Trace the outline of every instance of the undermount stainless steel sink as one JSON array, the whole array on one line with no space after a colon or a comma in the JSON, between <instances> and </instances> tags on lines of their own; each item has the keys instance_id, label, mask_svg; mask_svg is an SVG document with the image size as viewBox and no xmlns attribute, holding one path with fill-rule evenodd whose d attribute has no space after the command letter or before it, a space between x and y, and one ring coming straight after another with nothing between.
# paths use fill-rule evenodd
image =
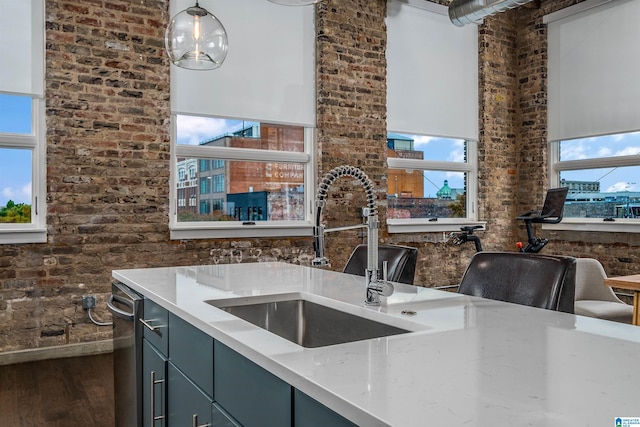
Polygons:
<instances>
[{"instance_id":1,"label":"undermount stainless steel sink","mask_svg":"<svg viewBox=\"0 0 640 427\"><path fill-rule=\"evenodd\" d=\"M298 295L286 298L275 295L272 300L253 301L253 297L232 299L212 300L206 302L227 312L303 347L313 348L407 333L411 331L338 310L330 307L307 300Z\"/></svg>"}]
</instances>

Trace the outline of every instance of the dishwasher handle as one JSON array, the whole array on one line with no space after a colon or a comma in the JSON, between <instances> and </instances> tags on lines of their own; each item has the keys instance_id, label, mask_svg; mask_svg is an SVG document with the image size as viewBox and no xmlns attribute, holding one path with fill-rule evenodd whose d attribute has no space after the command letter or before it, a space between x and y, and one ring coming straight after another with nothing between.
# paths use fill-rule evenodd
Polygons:
<instances>
[{"instance_id":1,"label":"dishwasher handle","mask_svg":"<svg viewBox=\"0 0 640 427\"><path fill-rule=\"evenodd\" d=\"M128 321L133 322L135 318L133 312L134 306L132 301L117 295L112 294L109 298L107 302L107 306L110 312L115 316L124 319ZM131 312L123 311L125 310L120 309L114 305L114 301L128 306L131 308Z\"/></svg>"}]
</instances>

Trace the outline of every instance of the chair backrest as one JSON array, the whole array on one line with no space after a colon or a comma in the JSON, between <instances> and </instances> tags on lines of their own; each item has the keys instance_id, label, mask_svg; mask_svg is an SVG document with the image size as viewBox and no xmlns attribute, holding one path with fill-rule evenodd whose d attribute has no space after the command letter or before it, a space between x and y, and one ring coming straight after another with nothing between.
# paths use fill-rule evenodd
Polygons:
<instances>
[{"instance_id":1,"label":"chair backrest","mask_svg":"<svg viewBox=\"0 0 640 427\"><path fill-rule=\"evenodd\" d=\"M387 260L387 268L388 280L408 284L413 284L418 252L416 248L406 246L394 245L379 245L378 250L378 267L381 275L382 274L383 262ZM367 245L363 244L357 246L352 253L343 270L344 273L364 276L368 261L367 252Z\"/></svg>"},{"instance_id":2,"label":"chair backrest","mask_svg":"<svg viewBox=\"0 0 640 427\"><path fill-rule=\"evenodd\" d=\"M575 301L586 300L594 300L601 301L622 302L615 294L611 288L603 283L607 276L602 265L598 260L590 258L578 258L576 261L576 280Z\"/></svg>"},{"instance_id":3,"label":"chair backrest","mask_svg":"<svg viewBox=\"0 0 640 427\"><path fill-rule=\"evenodd\" d=\"M574 306L576 263L573 257L546 255L535 253L501 252L478 252L472 258L462 278L459 289L459 293L558 311L574 313Z\"/></svg>"}]
</instances>

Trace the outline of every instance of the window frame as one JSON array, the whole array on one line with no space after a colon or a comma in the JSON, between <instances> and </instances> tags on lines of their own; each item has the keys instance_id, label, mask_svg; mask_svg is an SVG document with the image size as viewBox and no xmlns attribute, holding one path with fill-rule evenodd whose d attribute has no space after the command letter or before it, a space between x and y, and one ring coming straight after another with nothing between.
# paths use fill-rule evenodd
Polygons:
<instances>
[{"instance_id":1,"label":"window frame","mask_svg":"<svg viewBox=\"0 0 640 427\"><path fill-rule=\"evenodd\" d=\"M31 177L32 181L31 212L31 223L21 223L17 224L7 223L0 224L0 244L45 243L47 239L46 220L46 159L45 138L46 134L45 121L45 100L31 96L31 118L32 128L30 134L0 133L0 148L28 149L32 151Z\"/></svg>"},{"instance_id":2,"label":"window frame","mask_svg":"<svg viewBox=\"0 0 640 427\"><path fill-rule=\"evenodd\" d=\"M462 225L486 225L485 221L478 221L478 165L477 150L479 135L479 97L478 88L479 70L478 31L477 26L469 26L464 29L457 28L450 23L447 7L440 4L415 0L393 0L388 2L387 25L387 132L408 135L426 135L434 137L466 140L467 146L467 159L466 163L456 162L387 158L387 169L409 169L462 172L467 173L467 218L440 218L436 221L425 218L399 219L386 219L389 233L409 233L458 231ZM428 65L436 62L442 65L444 69L455 70L461 73L431 74L424 70L436 70ZM409 91L404 90L406 81L416 81L412 73L404 74L408 70L418 70L421 82ZM448 37L441 37L443 31L447 32ZM420 28L420 33L409 29ZM412 25L414 19L421 22ZM421 51L421 55L410 55Z\"/></svg>"},{"instance_id":3,"label":"window frame","mask_svg":"<svg viewBox=\"0 0 640 427\"><path fill-rule=\"evenodd\" d=\"M560 186L560 173L564 171L632 166L640 166L640 155L618 156L570 160L564 161L560 160L560 146L562 141L551 141L548 143L549 175L549 188L555 188ZM556 224L542 224L542 228L546 230L594 231L615 232L640 233L640 219L626 218L615 218L615 221L606 221L602 218L570 218L564 217L560 223Z\"/></svg>"},{"instance_id":4,"label":"window frame","mask_svg":"<svg viewBox=\"0 0 640 427\"><path fill-rule=\"evenodd\" d=\"M454 172L462 172L467 174L466 202L467 210L467 218L439 218L435 221L428 218L396 219L387 218L388 232L393 233L445 232L456 231L463 225L486 225L486 221L478 221L477 202L478 174L477 159L477 140L466 140L467 162L458 162L427 160L392 158L387 159L388 169L401 169L428 170Z\"/></svg>"},{"instance_id":5,"label":"window frame","mask_svg":"<svg viewBox=\"0 0 640 427\"><path fill-rule=\"evenodd\" d=\"M315 129L310 127L304 127L304 152L296 152L230 147L183 145L177 143L176 114L172 118L171 170L170 179L170 236L171 240L221 238L232 238L313 236L312 214L313 200L315 193L315 175L316 169L314 153L315 141ZM297 221L211 221L177 222L177 190L176 181L178 158L187 158L231 161L299 163L304 165L305 209L305 216L303 220ZM290 126L301 126L296 123Z\"/></svg>"}]
</instances>

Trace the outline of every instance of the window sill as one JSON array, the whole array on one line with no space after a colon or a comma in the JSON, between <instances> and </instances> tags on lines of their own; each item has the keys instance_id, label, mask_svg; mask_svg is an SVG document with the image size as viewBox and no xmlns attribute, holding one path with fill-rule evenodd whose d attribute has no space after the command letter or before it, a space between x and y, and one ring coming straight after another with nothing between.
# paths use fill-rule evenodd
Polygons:
<instances>
[{"instance_id":1,"label":"window sill","mask_svg":"<svg viewBox=\"0 0 640 427\"><path fill-rule=\"evenodd\" d=\"M266 223L256 222L249 225L244 225L238 222L228 222L230 223L212 225L197 223L181 223L178 225L173 225L170 230L170 236L171 240L209 239L223 238L241 238L284 237L309 237L313 236L313 226L309 223Z\"/></svg>"},{"instance_id":2,"label":"window sill","mask_svg":"<svg viewBox=\"0 0 640 427\"><path fill-rule=\"evenodd\" d=\"M436 221L430 221L427 219L387 219L388 232L391 234L398 233L442 232L460 231L461 226L480 225L484 227L486 226L486 221L482 221L466 219L439 219Z\"/></svg>"},{"instance_id":3,"label":"window sill","mask_svg":"<svg viewBox=\"0 0 640 427\"><path fill-rule=\"evenodd\" d=\"M47 239L47 230L40 228L14 228L12 229L0 229L0 244L16 244L39 243L46 243Z\"/></svg>"},{"instance_id":4,"label":"window sill","mask_svg":"<svg viewBox=\"0 0 640 427\"><path fill-rule=\"evenodd\" d=\"M615 232L636 233L640 233L640 221L637 219L632 219L616 218L615 221L604 221L601 219L569 218L565 218L563 221L557 224L542 224L542 229L547 230L581 231L598 232Z\"/></svg>"}]
</instances>

